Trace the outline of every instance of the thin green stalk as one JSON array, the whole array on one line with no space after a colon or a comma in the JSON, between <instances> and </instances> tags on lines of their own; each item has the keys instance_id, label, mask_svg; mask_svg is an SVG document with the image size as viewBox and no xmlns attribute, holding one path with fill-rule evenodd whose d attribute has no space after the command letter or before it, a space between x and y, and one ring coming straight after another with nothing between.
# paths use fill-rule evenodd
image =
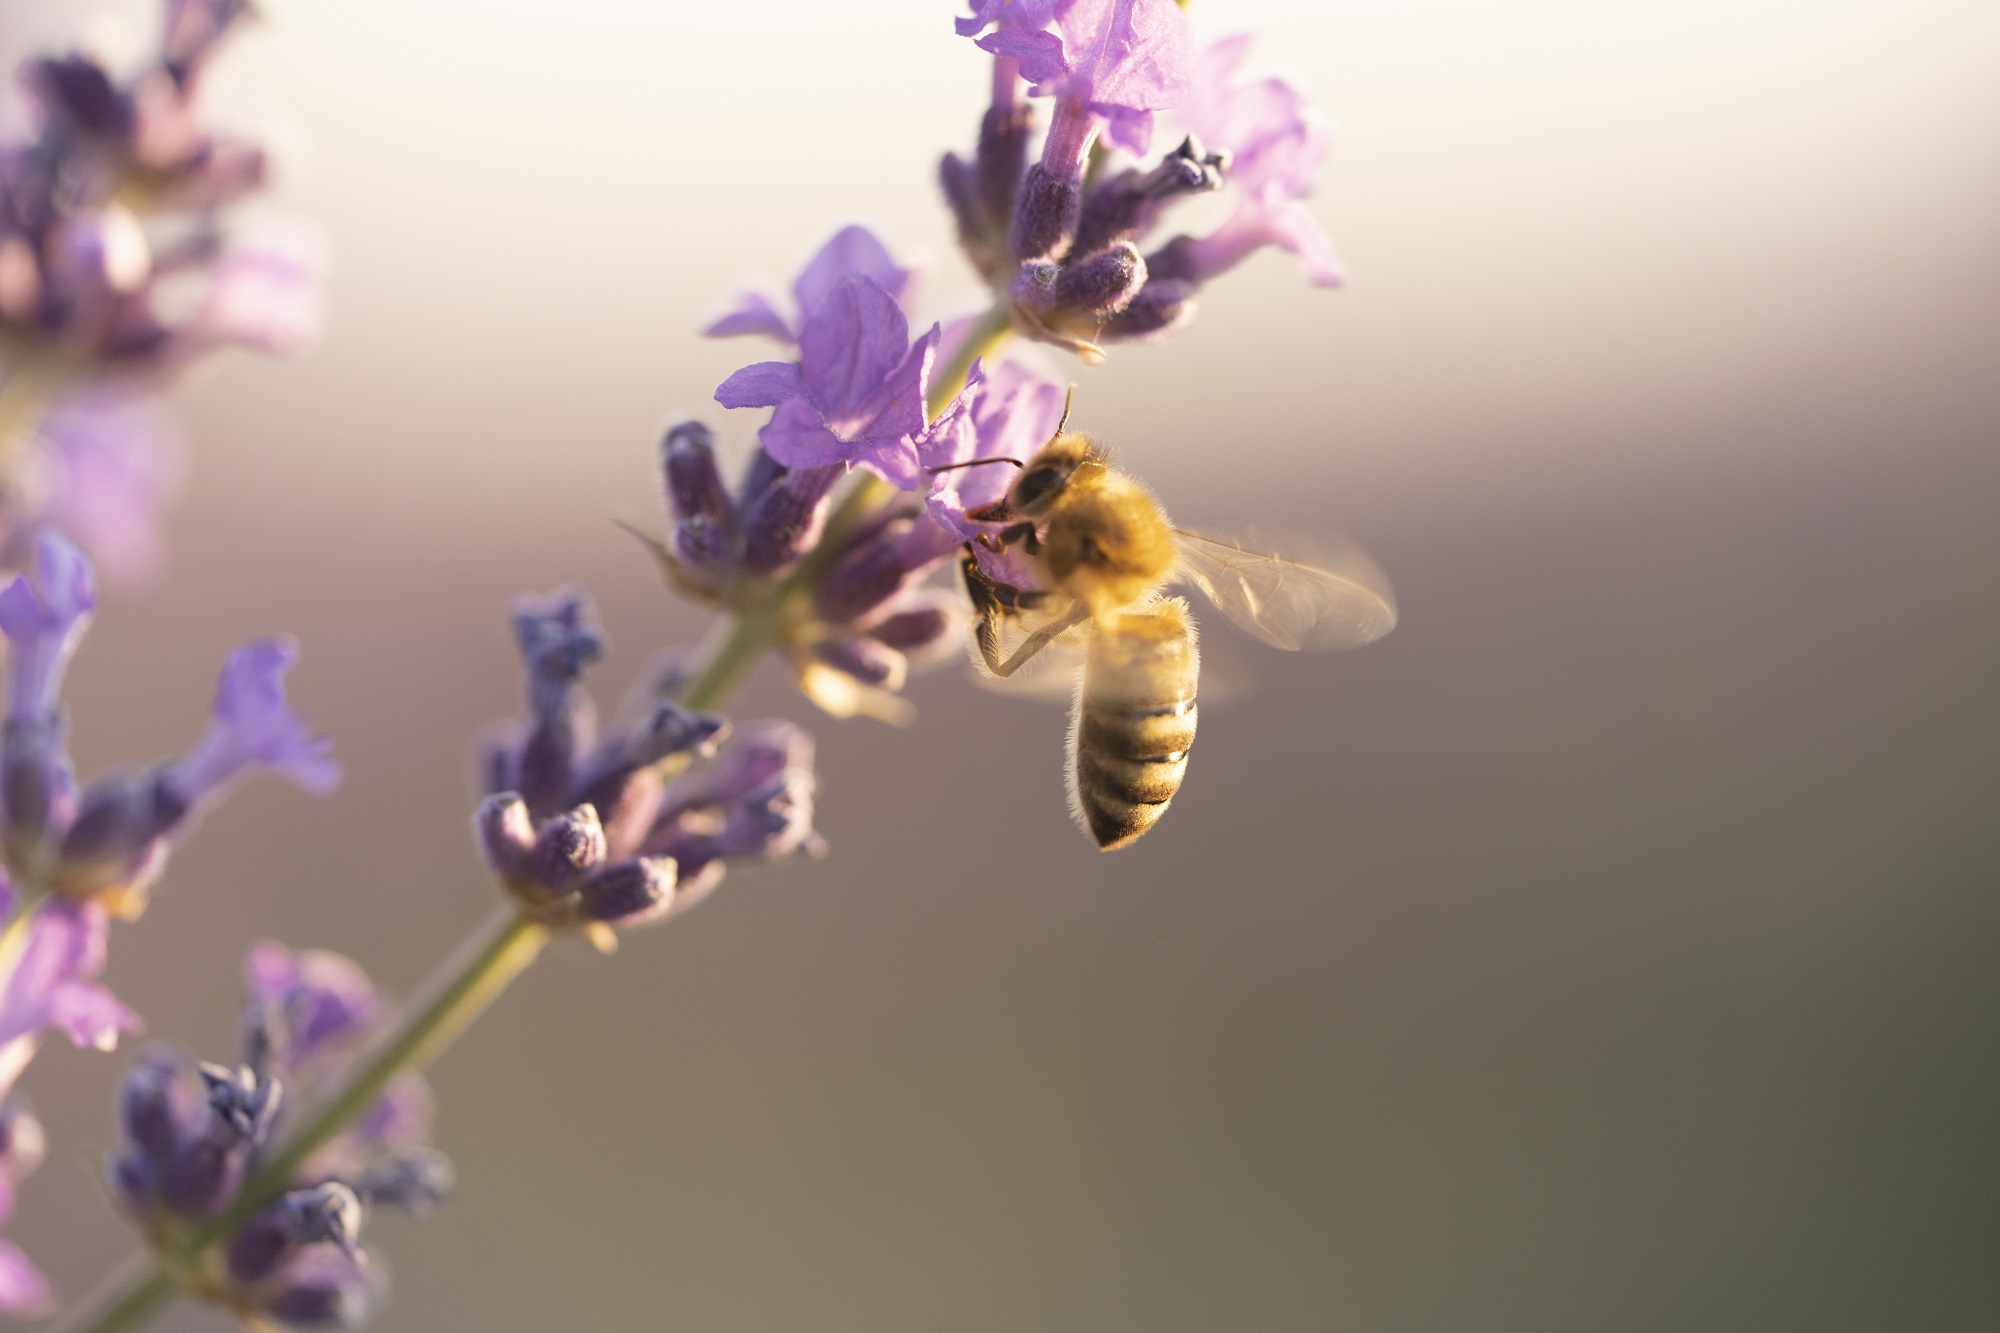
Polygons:
<instances>
[{"instance_id":1,"label":"thin green stalk","mask_svg":"<svg viewBox=\"0 0 2000 1333\"><path fill-rule=\"evenodd\" d=\"M207 1224L187 1232L169 1251L149 1259L143 1255L108 1281L102 1294L62 1326L64 1333L124 1333L151 1320L190 1282L198 1281L209 1251L289 1187L301 1165L379 1096L396 1074L432 1061L537 958L550 937L546 929L505 906L448 959L396 1028L346 1077L338 1091L249 1178L229 1208ZM774 639L789 608L810 592L848 535L886 500L890 487L872 474L859 474L830 515L824 536L768 598L720 620L703 653L703 667L681 696L690 708L713 709L727 702ZM981 316L958 351L933 382L926 403L927 417L934 418L963 387L972 362L995 349L1012 332L1007 311L998 305Z\"/></svg>"}]
</instances>

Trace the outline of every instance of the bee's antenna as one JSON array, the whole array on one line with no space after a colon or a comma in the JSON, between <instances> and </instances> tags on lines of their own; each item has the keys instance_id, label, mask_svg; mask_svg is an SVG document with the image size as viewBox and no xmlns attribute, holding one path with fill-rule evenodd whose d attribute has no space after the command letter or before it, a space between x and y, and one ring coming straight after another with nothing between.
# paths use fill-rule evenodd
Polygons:
<instances>
[{"instance_id":1,"label":"bee's antenna","mask_svg":"<svg viewBox=\"0 0 2000 1333\"><path fill-rule=\"evenodd\" d=\"M929 475L936 475L940 473L994 463L1007 463L1019 468L1025 465L1020 459L1004 456L995 456L928 468L924 471Z\"/></svg>"},{"instance_id":2,"label":"bee's antenna","mask_svg":"<svg viewBox=\"0 0 2000 1333\"><path fill-rule=\"evenodd\" d=\"M1057 425L1054 434L1061 435L1065 428L1072 409L1076 386L1074 382L1068 386L1062 416Z\"/></svg>"}]
</instances>

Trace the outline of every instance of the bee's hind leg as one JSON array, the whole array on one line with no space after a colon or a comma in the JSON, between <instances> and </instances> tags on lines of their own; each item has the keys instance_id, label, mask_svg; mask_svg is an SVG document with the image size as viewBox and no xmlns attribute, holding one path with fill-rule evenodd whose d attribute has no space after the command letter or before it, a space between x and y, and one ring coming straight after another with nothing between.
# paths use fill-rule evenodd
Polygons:
<instances>
[{"instance_id":1,"label":"bee's hind leg","mask_svg":"<svg viewBox=\"0 0 2000 1333\"><path fill-rule=\"evenodd\" d=\"M1016 673L1058 637L1088 618L1089 608L1079 600L1064 615L1032 632L1004 662L997 661L997 633L990 646L984 632L986 625L982 625L980 648L989 668L996 677L1006 678Z\"/></svg>"}]
</instances>

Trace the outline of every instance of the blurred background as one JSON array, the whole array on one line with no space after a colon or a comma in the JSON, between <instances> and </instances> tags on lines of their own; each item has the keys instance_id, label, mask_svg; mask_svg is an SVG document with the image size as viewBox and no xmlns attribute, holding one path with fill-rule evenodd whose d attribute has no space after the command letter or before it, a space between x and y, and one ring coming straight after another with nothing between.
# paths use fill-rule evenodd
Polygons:
<instances>
[{"instance_id":1,"label":"blurred background","mask_svg":"<svg viewBox=\"0 0 2000 1333\"><path fill-rule=\"evenodd\" d=\"M1390 573L1404 621L1382 644L1336 659L1227 647L1254 688L1212 711L1174 813L1132 850L1098 855L1065 818L1059 712L982 693L955 667L919 681L915 729L817 720L771 670L737 710L804 719L819 734L827 859L737 875L710 905L610 957L556 950L434 1071L459 1197L424 1223L377 1222L398 1288L379 1329L1661 1331L2000 1327L2000 596L2000 80L2000 8L1970 0L1198 1L1208 36L1253 25L1342 122L1318 208L1355 274L1346 292L1313 291L1279 254L1212 288L1190 331L1078 373L1080 415L1192 525L1271 521L1347 532ZM286 3L218 69L220 106L291 144L279 205L322 226L335 254L324 346L299 362L213 364L176 394L191 453L164 579L107 607L69 692L83 768L174 752L195 734L226 647L272 629L304 637L297 695L337 739L349 780L325 801L267 780L231 801L179 858L145 922L118 933L107 978L160 1036L212 1056L233 1047L241 951L260 936L341 949L406 993L495 896L468 839L470 737L520 702L507 598L576 581L598 595L615 647L598 695L613 701L648 652L702 632L611 518L658 519L653 445L670 413L695 409L745 448L761 415L714 409L711 388L760 349L694 336L745 277L781 282L834 225L864 219L926 265L923 302L945 316L975 299L931 183L938 153L970 141L986 76L943 2L670 6L633 0ZM51 1048L27 1079L55 1141L10 1230L77 1297L133 1245L97 1184L124 1061ZM109 44L145 4L1 0L0 57L83 36ZM163 1328L216 1329L221 1316L184 1307Z\"/></svg>"}]
</instances>

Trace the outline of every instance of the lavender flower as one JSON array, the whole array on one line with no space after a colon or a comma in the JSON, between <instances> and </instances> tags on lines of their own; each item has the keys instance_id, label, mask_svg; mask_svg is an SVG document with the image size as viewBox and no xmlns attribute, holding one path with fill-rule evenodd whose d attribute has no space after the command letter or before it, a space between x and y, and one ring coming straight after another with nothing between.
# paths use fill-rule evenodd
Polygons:
<instances>
[{"instance_id":1,"label":"lavender flower","mask_svg":"<svg viewBox=\"0 0 2000 1333\"><path fill-rule=\"evenodd\" d=\"M104 965L110 920L101 907L52 899L37 905L27 929L26 943L0 991L0 1086L10 1086L31 1053L40 1031L58 1029L80 1048L114 1050L119 1033L138 1030L138 1018L107 989L95 982Z\"/></svg>"},{"instance_id":2,"label":"lavender flower","mask_svg":"<svg viewBox=\"0 0 2000 1333\"><path fill-rule=\"evenodd\" d=\"M1187 90L1194 53L1185 15L1173 0L1062 0L1051 7L1054 30L1022 23L1004 26L976 41L983 50L1016 60L1034 95L1054 97L1058 104L1041 166L1050 181L1080 177L1094 122L1101 123L1107 143L1143 155L1150 146L1154 112L1176 106Z\"/></svg>"},{"instance_id":3,"label":"lavender flower","mask_svg":"<svg viewBox=\"0 0 2000 1333\"><path fill-rule=\"evenodd\" d=\"M769 720L746 724L724 745L713 763L670 784L663 793L658 819L644 846L647 851L672 858L692 880L722 861L768 859L798 854L824 855L824 842L811 827L816 786L813 770L814 745L810 735L787 721Z\"/></svg>"},{"instance_id":4,"label":"lavender flower","mask_svg":"<svg viewBox=\"0 0 2000 1333\"><path fill-rule=\"evenodd\" d=\"M1295 254L1316 286L1338 286L1345 277L1331 242L1302 201L1311 194L1332 137L1328 122L1295 84L1275 75L1246 80L1235 78L1253 39L1246 33L1216 41L1202 52L1189 98L1179 113L1192 131L1229 154L1229 179L1238 200L1232 213L1218 229L1198 240L1179 238L1149 261L1160 276L1203 283L1227 271L1257 248L1274 244Z\"/></svg>"},{"instance_id":5,"label":"lavender flower","mask_svg":"<svg viewBox=\"0 0 2000 1333\"><path fill-rule=\"evenodd\" d=\"M1200 287L1266 244L1291 250L1317 285L1338 286L1343 274L1330 242L1304 205L1330 140L1327 124L1296 86L1279 77L1239 78L1248 37L1224 38L1196 56L1183 15L1165 0L1059 0L1049 5L979 5L958 26L979 42L995 55L993 100L971 161L947 154L940 175L967 256L1009 310L1015 330L1097 362L1105 342L1154 340L1188 323ZM1226 189L1236 202L1224 222L1206 236L1179 236L1148 252L1141 247L1179 199ZM1096 140L1143 157L1158 113L1169 113L1187 132L1178 146L1154 163L1108 167ZM1040 161L1023 167L1031 113L1018 104L1020 75L1054 103Z\"/></svg>"},{"instance_id":6,"label":"lavender flower","mask_svg":"<svg viewBox=\"0 0 2000 1333\"><path fill-rule=\"evenodd\" d=\"M974 362L965 387L939 416L925 444L922 460L932 479L926 502L931 518L970 550L983 568L1001 582L1018 587L1034 587L1036 579L1032 563L1019 548L997 553L980 544L979 537L992 533L995 526L969 519L968 512L1002 499L1018 471L997 462L1007 458L1023 464L1049 441L1062 417L1065 401L1064 387L1014 358L998 362L989 375L982 362ZM979 460L994 460L994 466L965 466Z\"/></svg>"},{"instance_id":7,"label":"lavender flower","mask_svg":"<svg viewBox=\"0 0 2000 1333\"><path fill-rule=\"evenodd\" d=\"M265 183L267 158L257 145L212 132L204 125L200 102L205 70L225 37L249 10L242 0L164 0L161 45L130 77L119 77L87 55L68 55L27 61L19 81L29 97L35 133L24 142L0 145L0 446L8 452L0 486L0 559L18 565L37 530L56 528L92 547L115 576L143 578L158 564L154 514L166 486L157 429L141 412L107 409L106 388L130 398L137 377L152 378L223 346L287 353L317 332L314 290L321 265L318 243L305 235L243 238L227 223L226 211Z\"/></svg>"},{"instance_id":8,"label":"lavender flower","mask_svg":"<svg viewBox=\"0 0 2000 1333\"><path fill-rule=\"evenodd\" d=\"M523 771L523 753L533 745L536 725L502 740L488 764L489 791L474 820L476 838L489 865L522 911L550 929L582 933L608 948L613 929L653 922L693 904L721 879L724 861L767 858L818 845L810 829L810 741L804 751L806 799L785 805L793 831L756 838L743 830L744 821L769 820L779 793L755 792L764 813L738 812L736 833L720 844L694 846L674 837L675 821L688 813L688 781L711 780L718 770L727 772L743 752L742 743L716 748L728 725L722 718L684 710L669 697L644 695L603 739L572 748L560 768L550 767L540 809L508 781ZM561 621L572 639L587 635L600 648L593 613L580 592L529 600L525 604ZM584 662L597 653L571 655L576 673L566 678L564 708L579 713L589 707L578 679ZM714 763L694 771L709 778L664 780L664 770L713 756ZM523 636L533 678L543 636ZM796 792L802 780L794 773L787 789Z\"/></svg>"},{"instance_id":9,"label":"lavender flower","mask_svg":"<svg viewBox=\"0 0 2000 1333\"><path fill-rule=\"evenodd\" d=\"M941 331L937 325L912 345L907 319L893 297L869 275L855 273L839 280L798 331L798 362L760 362L734 372L715 392L716 401L729 408L772 407L777 409L758 437L765 451L786 468L814 468L839 464L868 466L901 489L914 489L920 480L915 442L925 426L924 401Z\"/></svg>"},{"instance_id":10,"label":"lavender flower","mask_svg":"<svg viewBox=\"0 0 2000 1333\"><path fill-rule=\"evenodd\" d=\"M150 1048L127 1075L121 1098L122 1147L110 1165L111 1183L122 1206L156 1246L171 1245L181 1227L226 1209L277 1133L294 1084L308 1090L358 1051L387 1016L387 1005L358 967L338 955L315 951L293 952L266 941L247 958L243 1063L233 1067L202 1065L195 1071L167 1048ZM359 1243L367 1212L376 1205L419 1211L439 1204L451 1187L450 1162L424 1144L430 1120L429 1093L418 1076L405 1073L356 1122L305 1161L292 1188L249 1217L222 1243L222 1262L203 1294L234 1309L290 1326L353 1325L379 1302L384 1289L380 1265Z\"/></svg>"},{"instance_id":11,"label":"lavender flower","mask_svg":"<svg viewBox=\"0 0 2000 1333\"><path fill-rule=\"evenodd\" d=\"M897 264L882 241L864 226L850 225L835 233L802 268L792 287L794 313L788 316L769 298L751 289L740 294L735 305L703 330L705 337L724 337L759 334L789 345L799 342L805 321L819 309L843 279L853 276L868 277L896 303L905 300L913 271Z\"/></svg>"},{"instance_id":12,"label":"lavender flower","mask_svg":"<svg viewBox=\"0 0 2000 1333\"><path fill-rule=\"evenodd\" d=\"M962 622L956 602L920 586L963 540L928 516L914 496L900 497L843 538L811 596L779 629L779 640L804 694L833 716L866 715L901 723L914 716L909 704L897 696L911 666L934 662ZM742 489L747 501L732 500L714 460L710 433L697 422L682 422L670 430L662 452L668 504L678 522L666 542L640 534L674 587L699 600L723 607L739 596L770 596L770 580L784 576L819 539L835 468L788 470L760 450ZM915 445L929 457L928 429Z\"/></svg>"}]
</instances>

